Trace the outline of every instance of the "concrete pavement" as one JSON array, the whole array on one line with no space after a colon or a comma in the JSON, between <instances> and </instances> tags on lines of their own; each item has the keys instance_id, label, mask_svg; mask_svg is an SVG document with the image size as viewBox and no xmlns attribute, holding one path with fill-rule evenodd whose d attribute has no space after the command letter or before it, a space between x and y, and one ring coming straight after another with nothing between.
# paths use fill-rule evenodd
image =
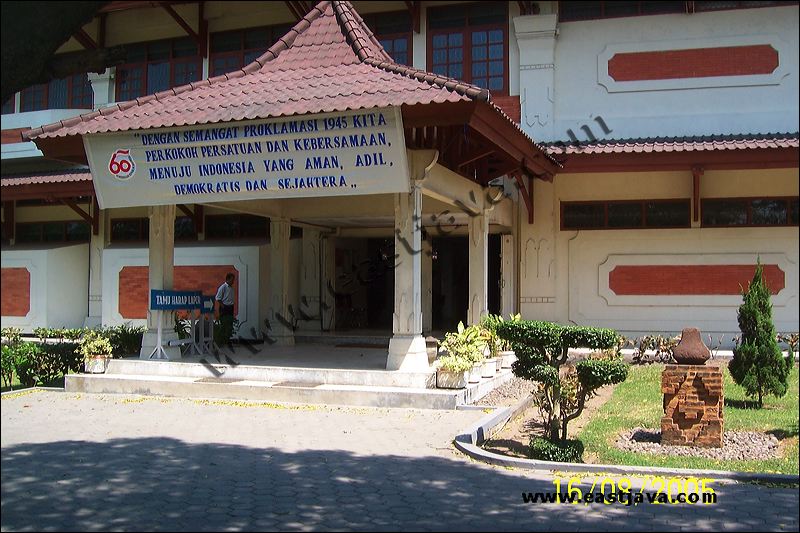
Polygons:
<instances>
[{"instance_id":1,"label":"concrete pavement","mask_svg":"<svg viewBox=\"0 0 800 533\"><path fill-rule=\"evenodd\" d=\"M798 490L741 484L714 485L719 499L716 505L579 505L522 503L522 492L553 491L553 475L494 467L473 461L453 449L452 437L485 414L481 411L450 411L312 406L282 406L230 401L203 401L40 391L2 399L2 531L39 530L437 530L598 530L602 531L681 530L798 530Z\"/></svg>"}]
</instances>

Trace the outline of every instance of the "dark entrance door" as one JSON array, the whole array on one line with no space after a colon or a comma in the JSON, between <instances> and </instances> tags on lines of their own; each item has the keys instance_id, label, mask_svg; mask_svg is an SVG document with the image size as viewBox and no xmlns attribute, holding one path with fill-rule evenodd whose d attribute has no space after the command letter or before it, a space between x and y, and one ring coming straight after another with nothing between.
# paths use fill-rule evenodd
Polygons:
<instances>
[{"instance_id":1,"label":"dark entrance door","mask_svg":"<svg viewBox=\"0 0 800 533\"><path fill-rule=\"evenodd\" d=\"M455 331L459 321L466 321L469 303L469 254L467 237L442 237L432 239L432 247L434 252L432 294L432 328L436 331ZM499 235L489 235L488 260L488 310L492 313L500 313L500 267L501 239Z\"/></svg>"}]
</instances>

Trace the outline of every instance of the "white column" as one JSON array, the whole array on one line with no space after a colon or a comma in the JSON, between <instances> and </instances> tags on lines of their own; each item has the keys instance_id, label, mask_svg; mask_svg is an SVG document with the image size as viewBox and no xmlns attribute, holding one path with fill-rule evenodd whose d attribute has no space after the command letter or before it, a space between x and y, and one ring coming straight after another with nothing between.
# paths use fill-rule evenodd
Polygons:
<instances>
[{"instance_id":1,"label":"white column","mask_svg":"<svg viewBox=\"0 0 800 533\"><path fill-rule=\"evenodd\" d=\"M99 209L96 205L92 205L92 209L98 209L98 234L91 233L89 247L90 252L89 263L89 290L88 315L83 323L87 327L94 327L102 324L102 259L105 246L106 220L107 211Z\"/></svg>"},{"instance_id":2,"label":"white column","mask_svg":"<svg viewBox=\"0 0 800 533\"><path fill-rule=\"evenodd\" d=\"M289 311L289 294L290 254L289 245L291 224L289 220L284 219L270 218L270 293L269 297L270 305L268 316L271 328L268 333L270 337L277 341L275 344L281 346L294 345L294 335L291 325L297 316Z\"/></svg>"},{"instance_id":3,"label":"white column","mask_svg":"<svg viewBox=\"0 0 800 533\"><path fill-rule=\"evenodd\" d=\"M515 285L516 281L516 268L517 262L515 258L515 240L513 235L502 235L501 248L501 271L502 275L501 292L501 314L506 318L510 315L516 313L517 306Z\"/></svg>"},{"instance_id":4,"label":"white column","mask_svg":"<svg viewBox=\"0 0 800 533\"><path fill-rule=\"evenodd\" d=\"M94 94L93 101L93 106L95 109L106 106L115 101L115 67L107 68L102 74L88 72L88 79L91 85Z\"/></svg>"},{"instance_id":5,"label":"white column","mask_svg":"<svg viewBox=\"0 0 800 533\"><path fill-rule=\"evenodd\" d=\"M472 216L469 221L469 292L468 325L478 324L482 315L488 314L488 240L489 218L487 211L482 210L480 215Z\"/></svg>"},{"instance_id":6,"label":"white column","mask_svg":"<svg viewBox=\"0 0 800 533\"><path fill-rule=\"evenodd\" d=\"M425 333L430 333L432 326L432 244L429 236L429 238L422 241L422 252L421 256L422 266L422 331Z\"/></svg>"},{"instance_id":7,"label":"white column","mask_svg":"<svg viewBox=\"0 0 800 533\"><path fill-rule=\"evenodd\" d=\"M386 370L417 371L426 371L429 367L426 346L422 331L422 241L421 237L422 221L422 195L420 187L412 185L411 194L399 193L395 195L395 287L393 325L393 336L390 341Z\"/></svg>"},{"instance_id":8,"label":"white column","mask_svg":"<svg viewBox=\"0 0 800 533\"><path fill-rule=\"evenodd\" d=\"M174 226L176 205L166 205L149 207L149 289L168 290L173 290L174 254ZM181 359L180 346L171 347L167 345L168 341L177 339L177 335L174 330L173 312L169 311L152 311L148 309L147 324L148 329L143 338L140 358L147 359L156 346L158 325L160 319L162 326L162 344L169 359ZM148 289L148 308L150 296Z\"/></svg>"},{"instance_id":9,"label":"white column","mask_svg":"<svg viewBox=\"0 0 800 533\"><path fill-rule=\"evenodd\" d=\"M322 316L322 331L331 331L335 329L335 246L336 241L334 237L327 236L321 241L320 252L322 259L321 285L320 304Z\"/></svg>"},{"instance_id":10,"label":"white column","mask_svg":"<svg viewBox=\"0 0 800 533\"><path fill-rule=\"evenodd\" d=\"M551 140L559 136L555 135L554 123L555 119L554 51L556 39L557 14L536 15L518 16L513 19L515 32L520 52L520 94L522 105L522 126L531 136L538 140Z\"/></svg>"},{"instance_id":11,"label":"white column","mask_svg":"<svg viewBox=\"0 0 800 533\"><path fill-rule=\"evenodd\" d=\"M321 244L319 231L303 228L302 247L302 259L300 279L300 296L298 312L310 317L314 317L314 320L301 320L298 325L300 329L320 331L320 316L321 311L320 301L320 252Z\"/></svg>"}]
</instances>

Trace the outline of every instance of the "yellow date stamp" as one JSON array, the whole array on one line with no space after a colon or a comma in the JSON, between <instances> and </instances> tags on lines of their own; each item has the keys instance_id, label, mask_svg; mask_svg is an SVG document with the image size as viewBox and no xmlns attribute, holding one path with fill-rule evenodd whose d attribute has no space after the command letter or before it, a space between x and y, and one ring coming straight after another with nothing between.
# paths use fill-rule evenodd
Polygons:
<instances>
[{"instance_id":1,"label":"yellow date stamp","mask_svg":"<svg viewBox=\"0 0 800 533\"><path fill-rule=\"evenodd\" d=\"M576 475L565 477L555 475L553 481L555 490L553 494L557 497L559 503L584 504L594 503L636 505L645 503L658 505L669 504L709 505L717 503L717 494L713 487L715 480L710 478L694 477L638 476L622 476L600 475L587 478Z\"/></svg>"}]
</instances>

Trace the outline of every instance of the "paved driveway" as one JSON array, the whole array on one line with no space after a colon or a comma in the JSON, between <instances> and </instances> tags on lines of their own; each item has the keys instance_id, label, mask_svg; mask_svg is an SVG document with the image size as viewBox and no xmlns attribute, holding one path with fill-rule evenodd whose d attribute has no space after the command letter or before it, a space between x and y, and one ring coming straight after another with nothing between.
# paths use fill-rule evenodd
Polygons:
<instances>
[{"instance_id":1,"label":"paved driveway","mask_svg":"<svg viewBox=\"0 0 800 533\"><path fill-rule=\"evenodd\" d=\"M521 493L553 490L552 476L499 468L477 463L456 452L449 442L455 433L481 417L483 412L321 407L282 408L245 403L35 392L2 400L2 530L338 530L602 530L625 531L656 530L798 530L798 491L749 485L716 485L719 502L715 505L590 505L524 504Z\"/></svg>"}]
</instances>

